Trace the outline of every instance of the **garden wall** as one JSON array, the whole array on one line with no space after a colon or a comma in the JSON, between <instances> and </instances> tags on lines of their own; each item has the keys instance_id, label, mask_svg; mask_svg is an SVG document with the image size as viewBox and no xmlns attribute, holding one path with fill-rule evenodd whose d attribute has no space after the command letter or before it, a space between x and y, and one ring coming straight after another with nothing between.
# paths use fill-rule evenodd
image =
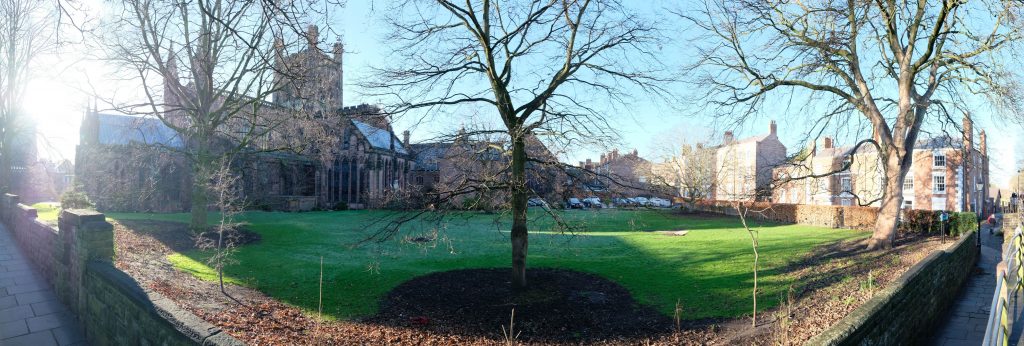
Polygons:
<instances>
[{"instance_id":1,"label":"garden wall","mask_svg":"<svg viewBox=\"0 0 1024 346\"><path fill-rule=\"evenodd\" d=\"M761 202L746 202L743 204L752 211L747 216L755 219L783 223L791 223L836 228L872 229L877 219L878 209L873 207L808 205L788 204ZM696 204L696 209L701 211L734 216L738 214L732 203L728 201L703 201Z\"/></svg>"},{"instance_id":2,"label":"garden wall","mask_svg":"<svg viewBox=\"0 0 1024 346\"><path fill-rule=\"evenodd\" d=\"M242 345L239 341L224 333L214 326L179 308L172 302L159 294L140 287L136 281L113 265L114 247L112 226L101 213L88 210L65 210L61 212L57 228L38 221L36 209L18 203L18 195L5 194L0 200L0 218L42 275L54 288L56 294L79 318L85 330L86 339L93 345Z\"/></svg>"},{"instance_id":3,"label":"garden wall","mask_svg":"<svg viewBox=\"0 0 1024 346\"><path fill-rule=\"evenodd\" d=\"M805 345L889 345L926 344L930 332L942 318L943 314L954 301L959 289L969 276L979 255L979 249L976 245L978 234L972 231L964 235L950 248L933 252L887 287L877 292L873 298L849 314L835 325L805 343Z\"/></svg>"}]
</instances>

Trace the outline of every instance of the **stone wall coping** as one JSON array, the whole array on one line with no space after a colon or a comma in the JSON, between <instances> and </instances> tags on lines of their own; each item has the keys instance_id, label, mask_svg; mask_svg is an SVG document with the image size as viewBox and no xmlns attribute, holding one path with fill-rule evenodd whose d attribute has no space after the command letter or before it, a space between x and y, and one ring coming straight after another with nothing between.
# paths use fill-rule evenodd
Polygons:
<instances>
[{"instance_id":1,"label":"stone wall coping","mask_svg":"<svg viewBox=\"0 0 1024 346\"><path fill-rule=\"evenodd\" d=\"M873 297L831 327L807 341L804 345L839 345L849 337L858 332L860 327L866 323L886 305L892 302L894 297L908 286L918 275L922 271L943 257L949 256L964 246L974 246L975 239L978 235L976 231L971 231L960 238L951 246L946 249L936 250L932 252L889 285L876 293Z\"/></svg>"},{"instance_id":2,"label":"stone wall coping","mask_svg":"<svg viewBox=\"0 0 1024 346\"><path fill-rule=\"evenodd\" d=\"M88 269L111 285L117 288L136 304L152 314L159 316L158 320L162 320L170 324L174 328L200 345L235 346L245 344L224 332L219 328L181 308L170 299L157 292L142 288L134 279L110 264L98 261L90 261L87 265Z\"/></svg>"},{"instance_id":3,"label":"stone wall coping","mask_svg":"<svg viewBox=\"0 0 1024 346\"><path fill-rule=\"evenodd\" d=\"M63 209L60 214L59 217L62 221L65 220L73 225L82 225L93 222L105 222L105 216L104 214L94 210L82 209Z\"/></svg>"},{"instance_id":4,"label":"stone wall coping","mask_svg":"<svg viewBox=\"0 0 1024 346\"><path fill-rule=\"evenodd\" d=\"M36 218L37 216L37 210L34 208L30 206L19 203L17 207L22 214L27 216L31 218Z\"/></svg>"}]
</instances>

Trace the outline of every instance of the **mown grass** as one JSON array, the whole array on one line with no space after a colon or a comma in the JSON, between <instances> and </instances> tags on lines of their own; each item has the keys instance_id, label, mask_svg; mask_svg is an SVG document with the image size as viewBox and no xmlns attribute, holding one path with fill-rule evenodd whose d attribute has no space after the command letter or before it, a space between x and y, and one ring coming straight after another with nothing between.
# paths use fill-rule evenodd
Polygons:
<instances>
[{"instance_id":1,"label":"mown grass","mask_svg":"<svg viewBox=\"0 0 1024 346\"><path fill-rule=\"evenodd\" d=\"M396 285L415 277L433 272L467 268L506 267L510 266L509 216L463 213L440 222L420 220L403 225L401 235L381 242L361 242L380 228L373 223L393 213L382 211L345 211L300 213L248 212L238 218L263 237L260 243L240 247L233 256L237 263L225 269L230 281L257 289L281 301L312 312L317 309L320 259L324 261L324 313L332 318L354 318L375 314L381 298ZM752 257L750 236L734 218L681 217L666 211L603 210L558 212L566 221L588 230L583 233L569 234L558 232L550 218L538 213L532 214L528 266L564 268L597 274L625 286L640 303L650 304L670 316L678 299L683 304L683 319L739 316L751 313ZM757 224L760 236L759 310L774 307L790 283L782 268L817 246L842 240L868 237L865 232L796 225ZM169 257L174 266L204 279L215 279L215 272L205 264L206 253L193 251ZM188 214L111 214L112 219L151 219L186 222ZM412 237L433 235L436 230L439 239L425 244L404 241ZM690 230L686 236L667 236L646 230Z\"/></svg>"},{"instance_id":2,"label":"mown grass","mask_svg":"<svg viewBox=\"0 0 1024 346\"><path fill-rule=\"evenodd\" d=\"M49 222L56 222L61 209L60 208L60 204L55 202L42 202L31 205L31 207L37 209L37 217L40 221Z\"/></svg>"}]
</instances>

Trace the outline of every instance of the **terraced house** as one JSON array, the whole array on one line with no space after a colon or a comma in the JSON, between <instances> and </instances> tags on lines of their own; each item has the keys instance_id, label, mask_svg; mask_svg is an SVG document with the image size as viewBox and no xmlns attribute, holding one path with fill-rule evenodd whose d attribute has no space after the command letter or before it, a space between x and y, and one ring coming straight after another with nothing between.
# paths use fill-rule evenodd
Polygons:
<instances>
[{"instance_id":1,"label":"terraced house","mask_svg":"<svg viewBox=\"0 0 1024 346\"><path fill-rule=\"evenodd\" d=\"M911 167L903 183L904 208L913 209L988 212L995 205L989 194L989 163L986 132L981 130L975 147L973 123L967 117L963 121L963 138L952 138L948 136L938 136L920 140L916 143ZM862 205L877 206L882 189L882 172L877 163L877 150L872 146L863 146L854 152L852 147L833 147L833 140L825 137L821 149L812 142L796 160L775 170L776 180L781 182L773 189L773 201L781 203L827 205ZM815 178L802 178L810 176L822 176Z\"/></svg>"}]
</instances>

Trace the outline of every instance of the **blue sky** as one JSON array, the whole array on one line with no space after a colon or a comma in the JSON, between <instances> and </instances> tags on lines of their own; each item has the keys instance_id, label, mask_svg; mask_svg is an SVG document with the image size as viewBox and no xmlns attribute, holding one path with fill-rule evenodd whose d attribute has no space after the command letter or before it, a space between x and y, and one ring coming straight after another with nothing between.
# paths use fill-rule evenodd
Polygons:
<instances>
[{"instance_id":1,"label":"blue sky","mask_svg":"<svg viewBox=\"0 0 1024 346\"><path fill-rule=\"evenodd\" d=\"M59 68L43 72L30 86L29 110L37 119L43 132L43 156L62 157L73 159L80 117L88 97L75 89L97 83L111 68L98 61L77 61L71 53L47 58L48 63ZM630 106L625 114L616 113L611 124L621 136L621 143L610 143L606 147L618 147L625 151L638 149L642 156L653 156L655 147L676 137L701 138L720 135L727 127L714 121L701 111L705 106L697 102L691 104L661 105L640 100ZM351 0L345 9L336 13L331 25L341 35L346 47L345 66L345 104L376 103L382 100L364 98L356 85L368 72L367 67L385 59L387 50L380 41L386 29L379 21L379 17L389 4L385 1L367 0ZM975 111L980 127L988 130L993 169L993 182L1004 185L1011 173L1016 170L1016 162L1024 160L1020 127L994 118L990 110L980 109ZM762 112L767 114L733 129L739 138L767 132L769 121L775 119L779 124L779 136L792 152L804 146L807 118L794 109L772 107ZM397 132L411 128L413 142L428 138L440 131L446 131L468 120L453 117L445 121L419 122L414 119L398 118L394 127ZM682 45L666 45L662 53L664 57L663 64L682 67L689 56ZM569 163L591 158L597 159L605 148L594 146L570 151L563 159ZM649 15L661 12L663 1L632 3ZM332 43L337 37L321 30L324 40ZM855 138L838 138L838 145L850 144ZM686 36L685 30L680 29L673 36ZM776 97L785 98L789 94L779 93ZM480 116L487 116L487 112L480 112ZM98 1L93 6L102 7Z\"/></svg>"}]
</instances>

